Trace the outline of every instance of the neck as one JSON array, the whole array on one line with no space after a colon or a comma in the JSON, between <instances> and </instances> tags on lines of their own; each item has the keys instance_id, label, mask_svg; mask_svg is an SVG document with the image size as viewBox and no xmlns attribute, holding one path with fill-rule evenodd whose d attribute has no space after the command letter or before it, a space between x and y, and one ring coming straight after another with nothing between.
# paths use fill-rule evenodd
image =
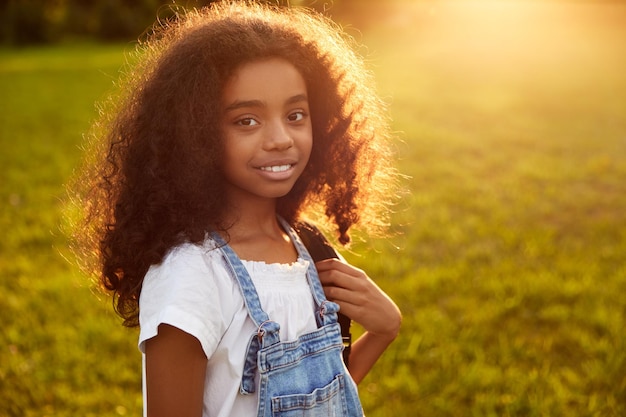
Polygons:
<instances>
[{"instance_id":1,"label":"neck","mask_svg":"<svg viewBox=\"0 0 626 417\"><path fill-rule=\"evenodd\" d=\"M261 201L248 201L242 204L241 203L230 207L227 219L227 224L231 225L229 232L231 239L245 238L253 235L279 236L283 233L276 217L276 200L263 200Z\"/></svg>"},{"instance_id":2,"label":"neck","mask_svg":"<svg viewBox=\"0 0 626 417\"><path fill-rule=\"evenodd\" d=\"M283 230L276 217L275 200L270 204L248 204L233 207L229 212L228 220L231 226L228 230L229 244L241 259L253 261L263 261L267 263L291 263L297 261L297 253L287 233Z\"/></svg>"}]
</instances>

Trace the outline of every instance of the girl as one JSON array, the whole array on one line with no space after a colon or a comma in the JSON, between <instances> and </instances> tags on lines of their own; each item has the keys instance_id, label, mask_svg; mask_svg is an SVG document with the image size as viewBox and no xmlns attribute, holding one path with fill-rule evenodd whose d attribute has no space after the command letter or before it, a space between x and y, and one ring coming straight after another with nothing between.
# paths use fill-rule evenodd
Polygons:
<instances>
[{"instance_id":1,"label":"girl","mask_svg":"<svg viewBox=\"0 0 626 417\"><path fill-rule=\"evenodd\" d=\"M389 162L388 126L383 107L372 90L372 80L340 31L327 20L302 9L279 8L247 2L219 4L181 16L152 35L142 49L135 69L128 73L122 96L115 99L92 135L105 158L91 163L82 180L87 229L82 229L83 251L98 252L98 274L103 287L113 293L116 309L128 326L140 326L139 347L144 355L144 413L150 416L362 416L356 386L399 332L401 314L392 300L362 271L340 260L330 259L314 264L293 226L305 216L334 225L340 243L347 244L352 225L374 232L384 224L384 210L396 175ZM336 315L339 308L366 330L352 347L348 370L341 360L342 342Z\"/></svg>"}]
</instances>

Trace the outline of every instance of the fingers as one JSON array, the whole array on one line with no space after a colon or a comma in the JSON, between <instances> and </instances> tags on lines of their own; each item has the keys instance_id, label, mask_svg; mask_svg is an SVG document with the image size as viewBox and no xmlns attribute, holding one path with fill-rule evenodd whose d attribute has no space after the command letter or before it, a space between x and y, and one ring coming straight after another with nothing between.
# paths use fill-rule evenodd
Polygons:
<instances>
[{"instance_id":1,"label":"fingers","mask_svg":"<svg viewBox=\"0 0 626 417\"><path fill-rule=\"evenodd\" d=\"M336 259L329 259L316 263L318 274L323 285L333 285L345 288L351 288L357 291L360 281L368 279L366 274L362 271L348 264L342 262Z\"/></svg>"},{"instance_id":2,"label":"fingers","mask_svg":"<svg viewBox=\"0 0 626 417\"><path fill-rule=\"evenodd\" d=\"M348 303L357 306L366 304L368 295L371 295L372 289L375 285L367 276L364 272L350 265L337 260L327 260L317 264L319 277L325 292L328 299L340 303Z\"/></svg>"},{"instance_id":3,"label":"fingers","mask_svg":"<svg viewBox=\"0 0 626 417\"><path fill-rule=\"evenodd\" d=\"M376 334L397 334L401 320L401 315L395 303L361 270L338 260L332 259L316 263L317 270L327 298L339 304L342 312L363 326L366 330Z\"/></svg>"},{"instance_id":4,"label":"fingers","mask_svg":"<svg viewBox=\"0 0 626 417\"><path fill-rule=\"evenodd\" d=\"M359 317L363 314L360 311L367 303L366 297L368 293L367 284L368 279L364 272L357 269L336 259L331 259L316 263L316 268L326 296L328 300L335 302L340 306L342 313L352 318Z\"/></svg>"},{"instance_id":5,"label":"fingers","mask_svg":"<svg viewBox=\"0 0 626 417\"><path fill-rule=\"evenodd\" d=\"M348 264L338 259L334 258L330 258L322 261L317 262L315 265L319 273L320 272L324 272L332 270L336 270L344 273L357 276L360 275L364 275L363 271Z\"/></svg>"},{"instance_id":6,"label":"fingers","mask_svg":"<svg viewBox=\"0 0 626 417\"><path fill-rule=\"evenodd\" d=\"M345 309L348 305L359 306L365 303L364 297L362 292L359 292L336 286L328 285L323 287L327 298L331 301L339 303L342 309L342 312L345 313Z\"/></svg>"}]
</instances>

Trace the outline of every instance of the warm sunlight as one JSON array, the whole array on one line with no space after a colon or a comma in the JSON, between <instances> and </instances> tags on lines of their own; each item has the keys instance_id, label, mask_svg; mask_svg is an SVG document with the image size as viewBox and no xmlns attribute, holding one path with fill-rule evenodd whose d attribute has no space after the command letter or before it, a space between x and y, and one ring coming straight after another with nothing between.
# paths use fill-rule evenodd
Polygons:
<instances>
[{"instance_id":1,"label":"warm sunlight","mask_svg":"<svg viewBox=\"0 0 626 417\"><path fill-rule=\"evenodd\" d=\"M470 109L504 117L524 103L532 102L541 117L540 105L560 109L564 103L586 105L588 98L626 88L626 54L618 53L622 47L621 25L626 21L626 6L622 3L602 2L528 1L399 1L394 10L385 16L385 37L378 36L368 43L373 63L385 71L379 71L380 86L389 93L395 103L406 101L428 101L430 110L441 100L445 100L449 110L462 114ZM606 104L606 111L613 114L623 110L623 106L616 101ZM400 106L397 111L410 111Z\"/></svg>"},{"instance_id":2,"label":"warm sunlight","mask_svg":"<svg viewBox=\"0 0 626 417\"><path fill-rule=\"evenodd\" d=\"M572 53L582 58L589 43L599 36L610 35L611 25L617 25L619 21L610 14L611 9L605 4L528 1L485 1L447 2L421 2L414 5L413 14L403 14L399 19L405 18L404 24L413 28L418 36L421 31L430 30L430 42L439 43L447 42L456 47L457 58L465 58L476 63L501 65L513 67L532 61L548 61L544 64L555 64L562 58L571 58Z\"/></svg>"},{"instance_id":3,"label":"warm sunlight","mask_svg":"<svg viewBox=\"0 0 626 417\"><path fill-rule=\"evenodd\" d=\"M388 110L402 192L390 213L391 230L381 238L356 232L349 248L334 245L348 263L370 276L371 282L351 267L341 286L344 290L362 281L370 291L374 282L401 309L402 325L398 336L396 309L360 308L369 326L382 323L394 341L359 385L359 396L367 417L402 416L626 416L626 32L626 0L267 0L277 4L307 5L327 12L355 41L356 55L362 56L373 77L358 86L376 88ZM131 71L129 66L152 55L135 49L156 16L164 19L170 5L199 5L210 0L143 0L139 2L100 0L0 0L0 317L0 416L140 416L143 409L141 332L124 328L110 298L96 290L96 281L73 263L78 241L96 229L77 227L84 207L102 208L99 202L116 192L96 192L85 183L85 199L72 192L86 163L92 163L108 141L89 143L101 129L147 121L142 129L125 129L107 139L120 140L143 132L145 154L136 156L136 169L109 169L108 174L133 172L151 185L165 184L167 175L153 177L158 160L169 161L170 172L189 171L188 181L174 181L182 191L200 190L184 203L166 188L148 198L129 180L137 220L124 223L131 229L152 224L154 233L119 233L121 239L157 245L181 239L165 238L165 218L182 222L188 218L165 207L194 208L211 197L226 198L206 185L223 175L204 175L207 154L196 150L211 142L200 126L214 119L209 99L211 65L197 67L196 76L188 76L189 60L213 50L204 44L168 62L187 90L153 84L152 110L104 121L115 103L134 104L123 90L126 78L153 79L143 71ZM230 329L244 322L215 312L227 305L242 312L244 301L227 302L228 296L242 293L226 274L220 291L205 286L224 261L206 273L213 252L196 245L166 252L180 263L162 262L149 268L153 277L168 269L184 290L161 293L186 295L210 306L198 321L216 317ZM229 103L270 104L276 117L285 103L285 118L273 117L275 132L321 114L347 115L344 96L307 87L308 110L301 91L289 92L275 103L238 92ZM358 135L343 135L343 123L313 136L318 157L330 162L336 186L324 186L338 196L346 194L341 183L354 150L369 148L359 169L387 153L372 153L373 146L338 147L346 138L371 137L371 123L388 121L376 111L368 113ZM239 238L254 229L240 222L240 236L229 230L230 243L254 242L264 259L280 252L293 261L296 246L287 244L286 227L263 240ZM251 164L258 185L289 174L301 158L292 154ZM258 264L276 284L269 295L301 287L277 278L309 267L301 260L289 265ZM230 120L238 138L262 121L255 107ZM116 252L134 264L140 257L154 263L160 251L136 249L131 241L127 249ZM311 58L301 75L324 74L333 66L309 53L298 56ZM305 287L305 297L284 302L311 319L313 297ZM225 345L222 357L242 360L252 332L234 349ZM250 91L276 84L276 78L260 71ZM247 49L219 39L216 44L229 58ZM327 280L341 263L331 260L317 266ZM354 320L352 353L361 349L355 342L367 329ZM242 378L230 378L229 399L239 395ZM249 224L257 226L258 205L247 205ZM388 299L358 297L378 307L390 306ZM394 195L392 188L378 187L383 201ZM225 380L217 374L215 387L227 390ZM237 172L248 174L243 154ZM172 359L195 360L204 355L184 355ZM207 111L182 123L189 112ZM187 142L187 159L177 158ZM292 282L308 285L300 273ZM321 198L314 209L324 216ZM165 214L148 215L148 206ZM282 335L297 328L281 326ZM230 36L234 44L246 38ZM260 188L246 188L253 196ZM109 223L102 230L117 230Z\"/></svg>"}]
</instances>

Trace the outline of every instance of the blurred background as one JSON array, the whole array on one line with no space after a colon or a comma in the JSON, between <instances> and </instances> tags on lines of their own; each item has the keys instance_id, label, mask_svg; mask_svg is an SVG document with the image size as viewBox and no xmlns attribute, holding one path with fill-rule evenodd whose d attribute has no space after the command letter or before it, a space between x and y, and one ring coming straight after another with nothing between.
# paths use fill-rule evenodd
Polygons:
<instances>
[{"instance_id":1,"label":"blurred background","mask_svg":"<svg viewBox=\"0 0 626 417\"><path fill-rule=\"evenodd\" d=\"M381 96L388 104L397 138L398 169L405 175L403 199L394 210L389 238L356 242L344 255L367 272L396 300L405 315L401 335L359 387L367 416L626 416L626 1L508 0L338 0L331 2L291 2L325 11L362 45L357 49L375 74ZM123 328L110 303L68 260L67 239L61 231L65 185L80 162L83 136L97 114L96 105L113 89L129 53L155 20L172 16L171 2L150 0L2 0L0 8L0 416L138 416L141 412L141 357L136 347L137 331ZM203 6L202 1L175 2L177 7Z\"/></svg>"},{"instance_id":2,"label":"blurred background","mask_svg":"<svg viewBox=\"0 0 626 417\"><path fill-rule=\"evenodd\" d=\"M11 45L45 44L78 39L93 39L101 41L127 41L135 39L151 26L157 17L162 19L171 17L176 9L202 8L210 4L213 0L139 0L135 1L113 0L4 0L0 2L1 42ZM333 2L310 0L274 0L267 3L296 6L306 6L322 12L332 9L332 14L336 17L341 16L347 21L358 19L370 19L376 16L369 12L387 7L389 2L369 0L340 0ZM369 10L363 14L364 9Z\"/></svg>"}]
</instances>

